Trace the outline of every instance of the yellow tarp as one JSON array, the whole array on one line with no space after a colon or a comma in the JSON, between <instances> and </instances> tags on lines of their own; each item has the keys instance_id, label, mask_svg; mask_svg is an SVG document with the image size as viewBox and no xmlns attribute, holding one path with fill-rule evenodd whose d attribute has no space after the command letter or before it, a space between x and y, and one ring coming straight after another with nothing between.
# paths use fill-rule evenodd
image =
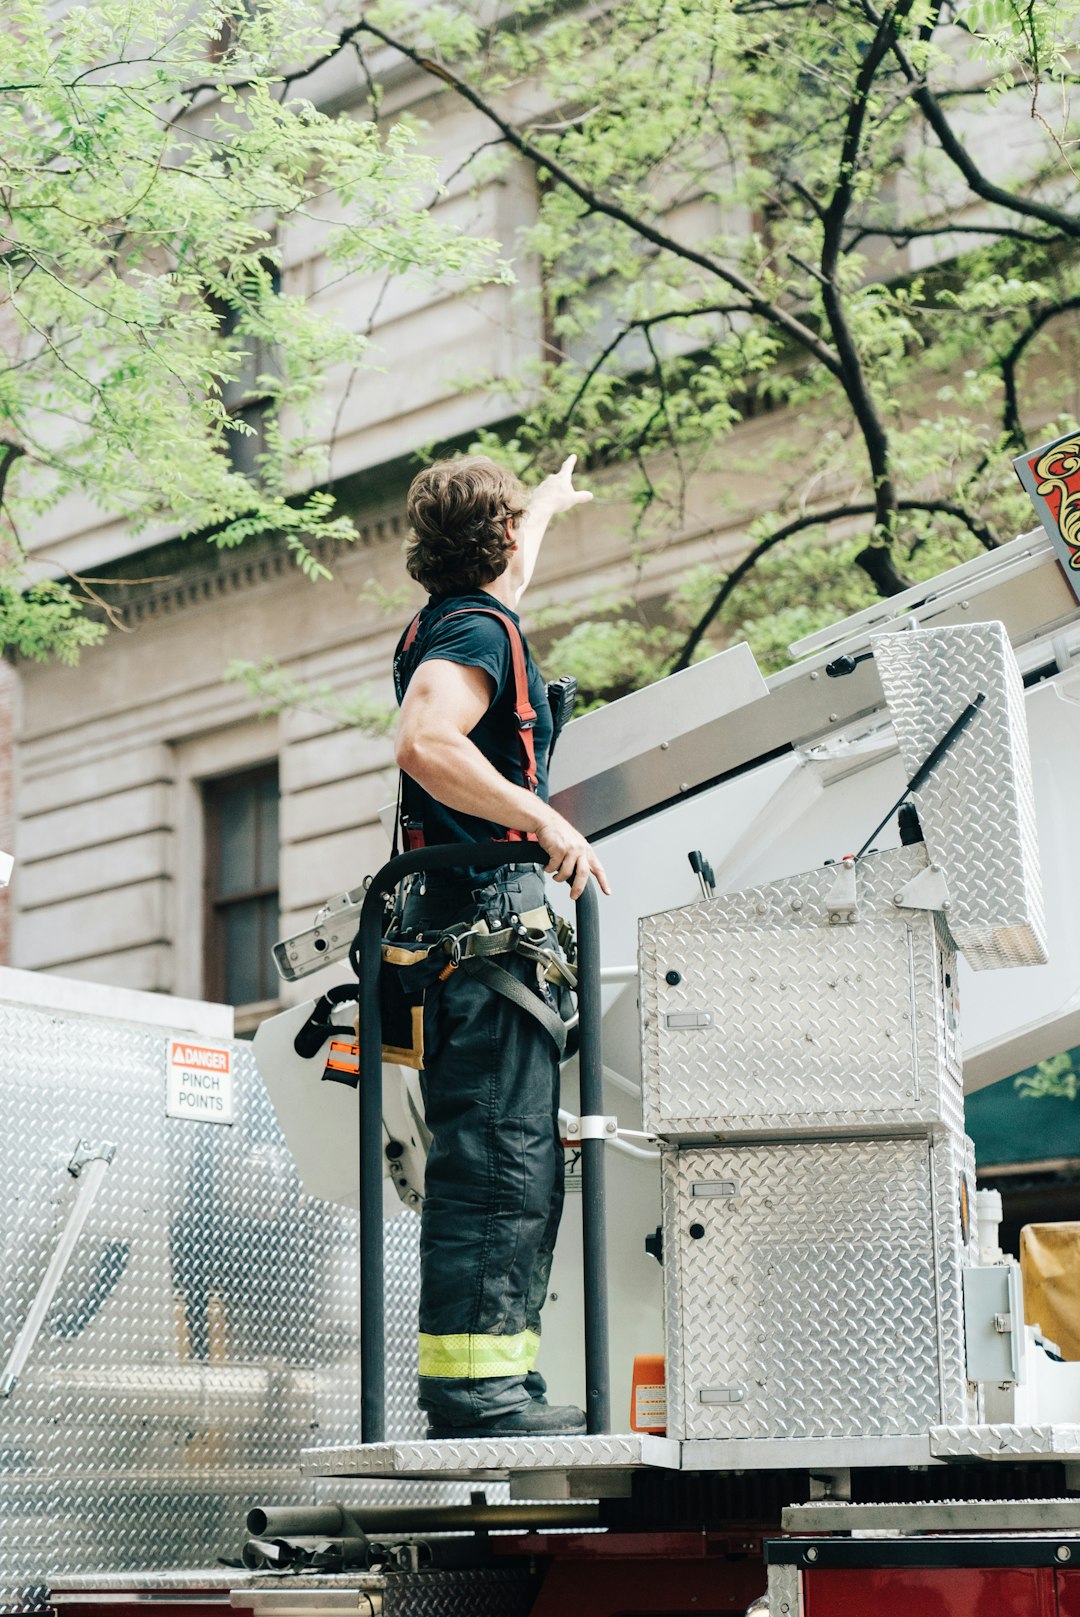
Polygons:
<instances>
[{"instance_id":1,"label":"yellow tarp","mask_svg":"<svg viewBox=\"0 0 1080 1617\"><path fill-rule=\"evenodd\" d=\"M1080 1360L1080 1221L1025 1225L1020 1237L1020 1258L1026 1324L1040 1326L1045 1336L1057 1344L1065 1360Z\"/></svg>"}]
</instances>

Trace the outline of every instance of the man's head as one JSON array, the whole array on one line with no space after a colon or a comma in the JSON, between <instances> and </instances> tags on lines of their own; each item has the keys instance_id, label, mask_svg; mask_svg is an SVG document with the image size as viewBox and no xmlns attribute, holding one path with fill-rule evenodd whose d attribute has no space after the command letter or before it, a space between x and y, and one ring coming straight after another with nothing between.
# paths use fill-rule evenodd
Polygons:
<instances>
[{"instance_id":1,"label":"man's head","mask_svg":"<svg viewBox=\"0 0 1080 1617\"><path fill-rule=\"evenodd\" d=\"M432 594L463 593L479 589L503 575L517 544L510 530L524 514L528 502L525 490L513 474L482 455L438 462L415 477L407 497L407 513L412 530L406 556L407 571Z\"/></svg>"}]
</instances>

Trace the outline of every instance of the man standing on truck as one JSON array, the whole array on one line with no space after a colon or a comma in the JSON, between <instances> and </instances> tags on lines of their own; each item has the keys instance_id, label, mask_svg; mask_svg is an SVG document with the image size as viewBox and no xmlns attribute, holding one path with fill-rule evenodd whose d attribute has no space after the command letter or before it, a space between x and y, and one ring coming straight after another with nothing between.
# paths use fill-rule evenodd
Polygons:
<instances>
[{"instance_id":1,"label":"man standing on truck","mask_svg":"<svg viewBox=\"0 0 1080 1617\"><path fill-rule=\"evenodd\" d=\"M425 943L482 921L488 935L532 940L533 952L502 952L492 962L514 981L453 969L427 990L424 1009L424 1097L431 1136L422 1219L419 1386L431 1438L584 1432L585 1416L576 1406L550 1407L534 1361L563 1194L563 1155L558 1124L559 1066L557 999L535 952L557 948L539 866L524 862L490 872L432 872L413 883L403 905L402 932ZM408 570L431 597L399 643L394 665L401 713L395 756L402 771L402 823L407 847L453 842L537 841L548 855L546 871L578 897L592 875L609 892L604 868L584 837L547 803L547 764L554 727L545 686L521 633L516 607L531 578L550 518L592 498L572 487L573 455L529 497L515 476L483 456L444 461L419 474L410 488Z\"/></svg>"}]
</instances>

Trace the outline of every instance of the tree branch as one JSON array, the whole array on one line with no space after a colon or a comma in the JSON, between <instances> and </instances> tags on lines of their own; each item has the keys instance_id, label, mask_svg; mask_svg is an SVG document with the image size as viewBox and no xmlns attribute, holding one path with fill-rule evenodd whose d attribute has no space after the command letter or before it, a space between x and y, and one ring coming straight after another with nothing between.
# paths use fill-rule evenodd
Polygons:
<instances>
[{"instance_id":1,"label":"tree branch","mask_svg":"<svg viewBox=\"0 0 1080 1617\"><path fill-rule=\"evenodd\" d=\"M857 502L844 504L798 517L768 535L744 557L726 577L709 606L695 625L669 672L674 673L687 667L705 634L733 592L762 557L780 543L809 528L834 522L844 518L877 514L877 502ZM920 511L951 516L964 523L986 549L997 548L998 541L987 525L960 506L948 501L901 499L896 502L897 511Z\"/></svg>"},{"instance_id":2,"label":"tree branch","mask_svg":"<svg viewBox=\"0 0 1080 1617\"><path fill-rule=\"evenodd\" d=\"M887 227L861 226L845 244L844 251L852 251L864 240L870 238L885 238L898 248L915 239L958 234L984 235L996 238L1017 240L1036 245L1053 243L1054 236L1026 231L1007 225L967 225L954 223L935 226L901 226Z\"/></svg>"},{"instance_id":3,"label":"tree branch","mask_svg":"<svg viewBox=\"0 0 1080 1617\"><path fill-rule=\"evenodd\" d=\"M1046 203L1011 192L988 179L977 166L955 133L937 97L930 88L925 76L917 73L899 38L894 37L890 46L892 53L910 82L912 98L936 136L945 154L960 172L973 192L983 200L1002 206L1011 212L1040 220L1071 238L1080 238L1080 220ZM870 0L862 0L864 13L872 21L880 24L881 18Z\"/></svg>"},{"instance_id":4,"label":"tree branch","mask_svg":"<svg viewBox=\"0 0 1080 1617\"><path fill-rule=\"evenodd\" d=\"M1045 306L1033 314L1029 324L1013 343L1000 362L1004 391L1002 422L1007 442L1019 453L1025 446L1017 387L1017 366L1029 344L1048 323L1061 313L1080 308L1080 295L1075 295L1056 303Z\"/></svg>"},{"instance_id":5,"label":"tree branch","mask_svg":"<svg viewBox=\"0 0 1080 1617\"><path fill-rule=\"evenodd\" d=\"M716 314L726 315L749 312L744 304L707 304L688 310L665 311L628 322L606 346L589 366L557 429L556 436L561 436L568 428L589 387L606 362L626 338L635 330L647 332L654 326L671 320L690 319L705 315Z\"/></svg>"},{"instance_id":6,"label":"tree branch","mask_svg":"<svg viewBox=\"0 0 1080 1617\"><path fill-rule=\"evenodd\" d=\"M442 64L430 59L365 19L352 32L366 32L396 50L424 72L440 80L496 126L509 144L537 168L545 170L582 201L589 211L622 223L641 239L701 269L729 285L745 299L748 310L783 331L837 377L840 373L840 358L810 327L775 303L761 296L747 277L708 254L701 253L661 231L585 184L559 161L533 144L467 83Z\"/></svg>"},{"instance_id":7,"label":"tree branch","mask_svg":"<svg viewBox=\"0 0 1080 1617\"><path fill-rule=\"evenodd\" d=\"M2 503L8 478L14 466L18 460L26 455L27 451L25 447L11 440L0 441L0 503Z\"/></svg>"},{"instance_id":8,"label":"tree branch","mask_svg":"<svg viewBox=\"0 0 1080 1617\"><path fill-rule=\"evenodd\" d=\"M832 338L841 362L840 381L856 419L866 447L874 486L876 538L855 559L884 596L900 593L907 583L896 570L891 554L897 496L891 473L888 435L870 389L849 322L837 278L845 221L851 204L870 95L877 74L895 39L898 21L910 11L913 0L901 0L877 24L875 35L861 62L848 111L834 192L822 215L823 228L821 258L822 301Z\"/></svg>"}]
</instances>

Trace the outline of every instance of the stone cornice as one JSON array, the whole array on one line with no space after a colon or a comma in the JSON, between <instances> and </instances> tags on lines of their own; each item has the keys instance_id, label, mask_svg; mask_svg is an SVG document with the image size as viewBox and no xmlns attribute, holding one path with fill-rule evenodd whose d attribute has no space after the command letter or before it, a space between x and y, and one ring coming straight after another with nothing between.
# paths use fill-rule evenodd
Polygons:
<instances>
[{"instance_id":1,"label":"stone cornice","mask_svg":"<svg viewBox=\"0 0 1080 1617\"><path fill-rule=\"evenodd\" d=\"M116 575L133 582L96 584L92 587L124 625L132 626L213 602L251 588L288 577L297 567L289 550L279 538L251 538L235 549L217 550L209 542L193 541L165 546L133 558L117 563ZM357 537L353 543L342 540L325 541L311 547L319 560L330 568L361 550L404 539L406 527L403 515L389 514L357 526ZM106 616L101 608L92 608L91 615L100 618ZM146 583L135 579L137 571L147 574Z\"/></svg>"}]
</instances>

